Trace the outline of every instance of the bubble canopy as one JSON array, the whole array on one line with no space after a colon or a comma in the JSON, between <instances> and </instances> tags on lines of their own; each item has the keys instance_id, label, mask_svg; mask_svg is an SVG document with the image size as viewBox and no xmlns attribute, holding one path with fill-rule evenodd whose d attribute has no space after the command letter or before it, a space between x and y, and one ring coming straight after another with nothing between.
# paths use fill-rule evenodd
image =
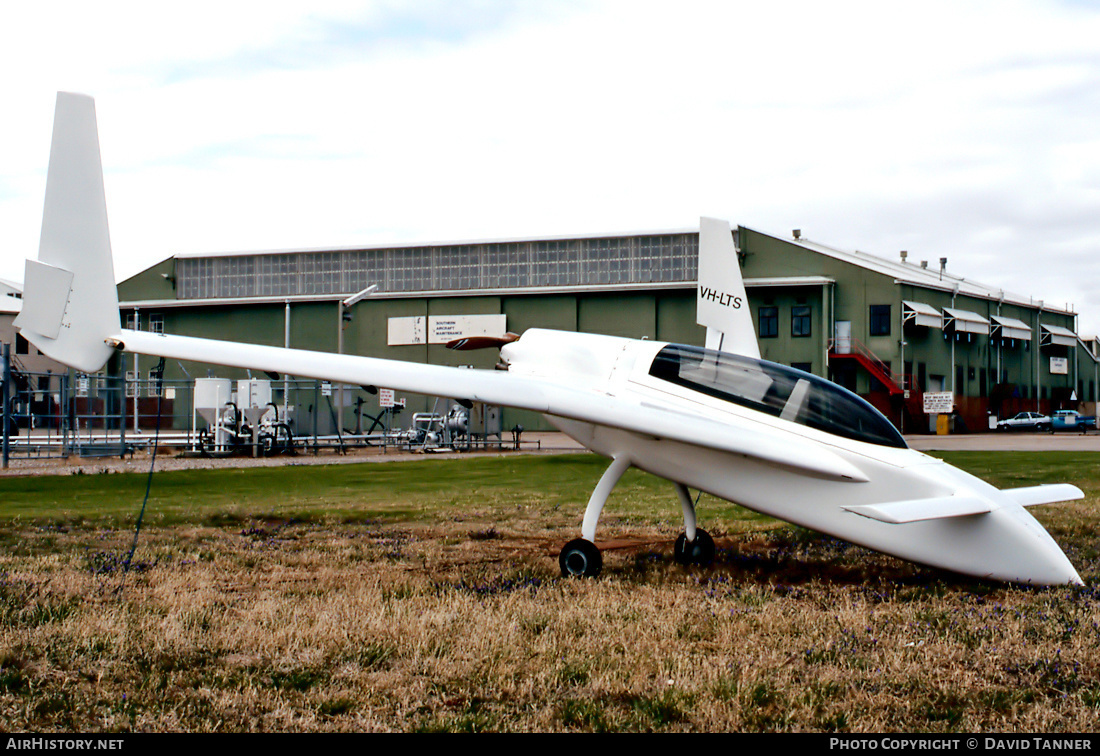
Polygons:
<instances>
[{"instance_id":1,"label":"bubble canopy","mask_svg":"<svg viewBox=\"0 0 1100 756\"><path fill-rule=\"evenodd\" d=\"M883 446L908 448L902 436L886 417L861 397L833 383L808 373L776 363L685 345L668 345L656 355L650 369L651 376L707 395L834 435Z\"/></svg>"}]
</instances>

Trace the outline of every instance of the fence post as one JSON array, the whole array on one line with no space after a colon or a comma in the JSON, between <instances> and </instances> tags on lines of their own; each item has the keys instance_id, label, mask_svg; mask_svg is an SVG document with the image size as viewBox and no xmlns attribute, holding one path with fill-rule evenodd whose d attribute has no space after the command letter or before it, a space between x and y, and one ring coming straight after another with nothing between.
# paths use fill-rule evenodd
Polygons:
<instances>
[{"instance_id":1,"label":"fence post","mask_svg":"<svg viewBox=\"0 0 1100 756\"><path fill-rule=\"evenodd\" d=\"M72 400L69 389L70 386L69 377L71 370L60 374L60 388L58 412L59 412L59 423L61 434L61 442L62 458L68 458L70 454L70 432L71 428L69 420L70 414L70 403Z\"/></svg>"},{"instance_id":2,"label":"fence post","mask_svg":"<svg viewBox=\"0 0 1100 756\"><path fill-rule=\"evenodd\" d=\"M119 408L118 423L120 431L120 458L124 459L126 450L126 425L127 395L125 369L121 369L118 378L119 402Z\"/></svg>"},{"instance_id":3,"label":"fence post","mask_svg":"<svg viewBox=\"0 0 1100 756\"><path fill-rule=\"evenodd\" d=\"M2 387L3 417L2 462L4 470L9 467L10 441L11 405L9 393L10 389L10 344L6 342L3 346L3 364Z\"/></svg>"},{"instance_id":4,"label":"fence post","mask_svg":"<svg viewBox=\"0 0 1100 756\"><path fill-rule=\"evenodd\" d=\"M318 423L319 411L320 389L320 381L314 380L314 399L312 425L313 437L313 452L315 456L318 452Z\"/></svg>"}]
</instances>

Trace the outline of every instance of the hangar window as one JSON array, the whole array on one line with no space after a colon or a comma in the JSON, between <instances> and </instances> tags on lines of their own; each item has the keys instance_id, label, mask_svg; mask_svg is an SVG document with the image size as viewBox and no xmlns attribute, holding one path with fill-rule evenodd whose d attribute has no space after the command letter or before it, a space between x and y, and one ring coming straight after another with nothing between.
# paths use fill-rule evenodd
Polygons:
<instances>
[{"instance_id":1,"label":"hangar window","mask_svg":"<svg viewBox=\"0 0 1100 756\"><path fill-rule=\"evenodd\" d=\"M780 364L684 345L669 345L660 351L651 365L650 375L710 396L835 435L878 445L907 448L905 441L895 427L877 410L862 398L822 378Z\"/></svg>"},{"instance_id":2,"label":"hangar window","mask_svg":"<svg viewBox=\"0 0 1100 756\"><path fill-rule=\"evenodd\" d=\"M579 283L579 267L580 243L576 240L551 240L534 244L531 275L527 285L542 286L571 286Z\"/></svg>"},{"instance_id":3,"label":"hangar window","mask_svg":"<svg viewBox=\"0 0 1100 756\"><path fill-rule=\"evenodd\" d=\"M215 296L214 283L214 258L181 258L177 260L178 290L181 298L207 298Z\"/></svg>"},{"instance_id":4,"label":"hangar window","mask_svg":"<svg viewBox=\"0 0 1100 756\"><path fill-rule=\"evenodd\" d=\"M521 288L543 286L613 285L627 283L690 282L697 278L698 234L681 233L646 236L511 242L363 250L324 251L177 259L177 295L182 299L331 295L358 291L373 283L383 291L399 292Z\"/></svg>"},{"instance_id":5,"label":"hangar window","mask_svg":"<svg viewBox=\"0 0 1100 756\"><path fill-rule=\"evenodd\" d=\"M320 294L336 292L340 290L340 258L338 253L330 252L304 255L300 263L301 294Z\"/></svg>"},{"instance_id":6,"label":"hangar window","mask_svg":"<svg viewBox=\"0 0 1100 756\"><path fill-rule=\"evenodd\" d=\"M387 291L419 291L431 289L431 250L427 248L387 249Z\"/></svg>"},{"instance_id":7,"label":"hangar window","mask_svg":"<svg viewBox=\"0 0 1100 756\"><path fill-rule=\"evenodd\" d=\"M261 296L276 296L295 295L299 293L298 269L299 254L278 254L276 255L264 255L257 258L258 271L257 294Z\"/></svg>"},{"instance_id":8,"label":"hangar window","mask_svg":"<svg viewBox=\"0 0 1100 756\"><path fill-rule=\"evenodd\" d=\"M385 280L385 263L384 250L355 250L344 253L342 264L344 277L343 292L351 293L361 291L371 285L377 285L381 287Z\"/></svg>"},{"instance_id":9,"label":"hangar window","mask_svg":"<svg viewBox=\"0 0 1100 756\"><path fill-rule=\"evenodd\" d=\"M775 338L778 334L778 307L760 307L758 310L758 333L760 338Z\"/></svg>"},{"instance_id":10,"label":"hangar window","mask_svg":"<svg viewBox=\"0 0 1100 756\"><path fill-rule=\"evenodd\" d=\"M791 333L792 337L807 337L811 336L811 310L810 306L801 305L792 307L792 328Z\"/></svg>"},{"instance_id":11,"label":"hangar window","mask_svg":"<svg viewBox=\"0 0 1100 756\"><path fill-rule=\"evenodd\" d=\"M460 245L456 246L435 248L434 253L437 257L436 269L438 278L437 283L439 289L446 290L466 290L478 288L480 284L480 272L478 262L479 248L471 245Z\"/></svg>"},{"instance_id":12,"label":"hangar window","mask_svg":"<svg viewBox=\"0 0 1100 756\"><path fill-rule=\"evenodd\" d=\"M216 284L215 293L216 297L231 298L250 296L255 295L255 272L256 258L252 256L232 256L215 260L214 272Z\"/></svg>"},{"instance_id":13,"label":"hangar window","mask_svg":"<svg viewBox=\"0 0 1100 756\"><path fill-rule=\"evenodd\" d=\"M670 263L674 260L671 255L666 256L662 254L665 245L661 245L659 237L644 237L635 241L635 269L633 279L638 282L648 283L663 280L661 273L664 261ZM671 270L671 263L667 268Z\"/></svg>"},{"instance_id":14,"label":"hangar window","mask_svg":"<svg viewBox=\"0 0 1100 756\"><path fill-rule=\"evenodd\" d=\"M891 332L891 305L870 305L869 318L869 332L870 336L888 336Z\"/></svg>"},{"instance_id":15,"label":"hangar window","mask_svg":"<svg viewBox=\"0 0 1100 756\"><path fill-rule=\"evenodd\" d=\"M581 242L580 257L586 269L585 284L613 284L631 281L631 268L630 239L618 238L609 239L586 239Z\"/></svg>"}]
</instances>

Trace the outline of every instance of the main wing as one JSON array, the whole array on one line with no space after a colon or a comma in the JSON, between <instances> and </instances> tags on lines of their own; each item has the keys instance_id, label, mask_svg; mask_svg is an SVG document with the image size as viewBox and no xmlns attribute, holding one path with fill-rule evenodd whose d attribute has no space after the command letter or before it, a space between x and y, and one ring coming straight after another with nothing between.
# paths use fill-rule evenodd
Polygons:
<instances>
[{"instance_id":1,"label":"main wing","mask_svg":"<svg viewBox=\"0 0 1100 756\"><path fill-rule=\"evenodd\" d=\"M16 326L46 355L83 371L96 372L116 350L330 380L345 384L382 386L428 395L443 396L520 408L752 457L810 475L843 480L867 480L857 468L822 446L796 440L777 441L750 431L578 387L495 371L478 371L389 360L124 330L120 326L100 161L94 101L85 95L58 93L39 261L27 261L24 307ZM728 226L722 231L721 222L703 222L704 246L733 245ZM743 295L737 307L748 314Z\"/></svg>"},{"instance_id":2,"label":"main wing","mask_svg":"<svg viewBox=\"0 0 1100 756\"><path fill-rule=\"evenodd\" d=\"M593 390L500 371L473 370L400 361L125 330L112 342L117 349L166 358L197 361L333 381L353 385L380 386L412 392L525 409L551 415L755 458L808 475L838 480L867 481L865 474L826 447L795 438L774 439L755 430L733 426Z\"/></svg>"}]
</instances>

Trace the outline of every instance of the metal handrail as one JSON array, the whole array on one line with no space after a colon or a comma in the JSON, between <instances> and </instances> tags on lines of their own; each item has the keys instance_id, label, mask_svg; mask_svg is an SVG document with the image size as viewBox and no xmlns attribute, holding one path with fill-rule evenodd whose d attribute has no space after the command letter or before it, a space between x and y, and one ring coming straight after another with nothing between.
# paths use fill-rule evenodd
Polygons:
<instances>
[{"instance_id":1,"label":"metal handrail","mask_svg":"<svg viewBox=\"0 0 1100 756\"><path fill-rule=\"evenodd\" d=\"M881 359L863 343L854 337L829 339L829 354L858 354L871 362L899 388L904 391L907 384L911 386L916 386L911 375L894 373L887 362ZM850 348L845 352L838 351L837 346L841 343L845 344Z\"/></svg>"}]
</instances>

